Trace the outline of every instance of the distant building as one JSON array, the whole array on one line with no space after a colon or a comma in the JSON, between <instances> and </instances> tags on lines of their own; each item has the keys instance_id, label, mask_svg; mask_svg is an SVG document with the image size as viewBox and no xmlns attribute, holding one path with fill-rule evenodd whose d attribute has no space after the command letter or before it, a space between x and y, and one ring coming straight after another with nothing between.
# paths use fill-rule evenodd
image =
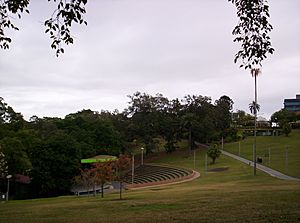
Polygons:
<instances>
[{"instance_id":1,"label":"distant building","mask_svg":"<svg viewBox=\"0 0 300 223\"><path fill-rule=\"evenodd\" d=\"M294 112L298 112L296 113L300 112L300 94L297 94L295 99L284 99L284 108L289 111Z\"/></svg>"},{"instance_id":2,"label":"distant building","mask_svg":"<svg viewBox=\"0 0 300 223\"><path fill-rule=\"evenodd\" d=\"M271 123L265 118L261 116L258 116L257 119L257 127L260 128L266 128L271 127Z\"/></svg>"}]
</instances>

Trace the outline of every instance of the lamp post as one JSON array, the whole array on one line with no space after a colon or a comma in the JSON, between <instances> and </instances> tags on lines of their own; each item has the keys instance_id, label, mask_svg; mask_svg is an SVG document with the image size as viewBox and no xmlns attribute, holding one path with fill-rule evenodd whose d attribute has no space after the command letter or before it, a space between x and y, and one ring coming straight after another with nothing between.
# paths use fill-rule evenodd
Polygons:
<instances>
[{"instance_id":1,"label":"lamp post","mask_svg":"<svg viewBox=\"0 0 300 223\"><path fill-rule=\"evenodd\" d=\"M207 174L207 153L205 153L205 174Z\"/></svg>"},{"instance_id":2,"label":"lamp post","mask_svg":"<svg viewBox=\"0 0 300 223\"><path fill-rule=\"evenodd\" d=\"M8 201L9 193L9 180L12 176L13 175L8 175L6 176L7 180L7 190L6 197L6 201Z\"/></svg>"},{"instance_id":3,"label":"lamp post","mask_svg":"<svg viewBox=\"0 0 300 223\"><path fill-rule=\"evenodd\" d=\"M196 151L194 149L194 169L195 171L196 163Z\"/></svg>"},{"instance_id":4,"label":"lamp post","mask_svg":"<svg viewBox=\"0 0 300 223\"><path fill-rule=\"evenodd\" d=\"M143 159L143 154L144 148L142 146L141 151L141 165L143 165L144 164Z\"/></svg>"},{"instance_id":5,"label":"lamp post","mask_svg":"<svg viewBox=\"0 0 300 223\"><path fill-rule=\"evenodd\" d=\"M135 163L134 158L134 154L132 154L132 184L134 184L134 161Z\"/></svg>"}]
</instances>

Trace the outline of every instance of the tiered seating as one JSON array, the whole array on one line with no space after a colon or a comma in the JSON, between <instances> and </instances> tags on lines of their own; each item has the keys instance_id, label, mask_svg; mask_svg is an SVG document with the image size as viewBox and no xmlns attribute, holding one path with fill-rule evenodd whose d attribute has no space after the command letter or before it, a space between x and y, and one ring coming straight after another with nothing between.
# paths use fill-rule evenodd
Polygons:
<instances>
[{"instance_id":1,"label":"tiered seating","mask_svg":"<svg viewBox=\"0 0 300 223\"><path fill-rule=\"evenodd\" d=\"M145 184L162 183L165 181L175 181L181 178L187 177L188 176L192 174L192 171L190 170L174 167L157 165L151 164L145 164L135 168L134 175L134 184L137 185ZM126 175L125 180L126 183L130 184L132 183L132 179L131 172Z\"/></svg>"}]
</instances>

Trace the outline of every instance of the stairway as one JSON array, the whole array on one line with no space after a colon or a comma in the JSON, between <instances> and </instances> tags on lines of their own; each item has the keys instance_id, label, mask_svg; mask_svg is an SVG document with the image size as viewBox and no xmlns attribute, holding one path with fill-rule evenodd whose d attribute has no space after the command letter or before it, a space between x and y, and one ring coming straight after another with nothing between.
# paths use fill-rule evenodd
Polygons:
<instances>
[{"instance_id":1,"label":"stairway","mask_svg":"<svg viewBox=\"0 0 300 223\"><path fill-rule=\"evenodd\" d=\"M125 180L124 180L127 185L127 187L137 187L151 185L161 184L171 182L180 181L180 180L188 178L193 175L193 171L191 170L181 168L162 165L152 164L146 164L136 167L134 173L134 180L132 185L132 178L131 171L125 176Z\"/></svg>"}]
</instances>

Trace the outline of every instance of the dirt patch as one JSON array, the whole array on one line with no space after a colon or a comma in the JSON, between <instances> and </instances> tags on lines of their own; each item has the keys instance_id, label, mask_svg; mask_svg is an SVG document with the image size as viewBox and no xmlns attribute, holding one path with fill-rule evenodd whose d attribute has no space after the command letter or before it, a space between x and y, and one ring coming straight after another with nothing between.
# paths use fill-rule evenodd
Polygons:
<instances>
[{"instance_id":1,"label":"dirt patch","mask_svg":"<svg viewBox=\"0 0 300 223\"><path fill-rule=\"evenodd\" d=\"M208 172L219 172L226 171L230 168L226 167L219 167L221 168L217 168L209 169Z\"/></svg>"}]
</instances>

